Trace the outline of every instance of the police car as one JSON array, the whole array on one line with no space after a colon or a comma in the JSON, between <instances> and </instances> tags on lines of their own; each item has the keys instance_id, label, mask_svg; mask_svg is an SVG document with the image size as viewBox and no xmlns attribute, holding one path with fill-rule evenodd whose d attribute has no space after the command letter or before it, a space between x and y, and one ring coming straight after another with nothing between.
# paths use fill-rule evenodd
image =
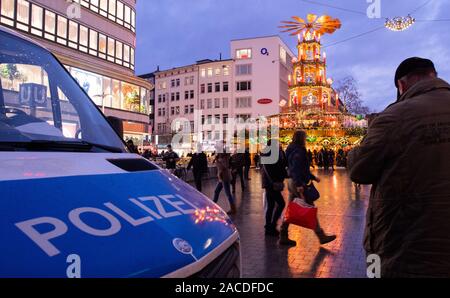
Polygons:
<instances>
[{"instance_id":1,"label":"police car","mask_svg":"<svg viewBox=\"0 0 450 298\"><path fill-rule=\"evenodd\" d=\"M0 277L240 277L239 236L237 230L224 211L196 190L145 159L128 152L116 129L109 122L65 69L50 52L27 38L0 26L0 250Z\"/></svg>"}]
</instances>

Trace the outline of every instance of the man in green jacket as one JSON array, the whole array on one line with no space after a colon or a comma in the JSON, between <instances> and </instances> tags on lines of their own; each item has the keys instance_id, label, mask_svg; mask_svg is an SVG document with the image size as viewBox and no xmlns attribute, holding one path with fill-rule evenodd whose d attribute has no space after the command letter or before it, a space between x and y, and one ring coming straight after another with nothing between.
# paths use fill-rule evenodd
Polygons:
<instances>
[{"instance_id":1,"label":"man in green jacket","mask_svg":"<svg viewBox=\"0 0 450 298\"><path fill-rule=\"evenodd\" d=\"M395 76L395 84L398 90L398 100L375 117L371 122L367 135L360 146L349 153L349 166L351 178L357 184L372 184L372 187L367 217L364 245L368 255L375 254L381 258L381 277L450 277L450 85L438 77L433 62L427 59L409 58L400 64Z\"/></svg>"}]
</instances>

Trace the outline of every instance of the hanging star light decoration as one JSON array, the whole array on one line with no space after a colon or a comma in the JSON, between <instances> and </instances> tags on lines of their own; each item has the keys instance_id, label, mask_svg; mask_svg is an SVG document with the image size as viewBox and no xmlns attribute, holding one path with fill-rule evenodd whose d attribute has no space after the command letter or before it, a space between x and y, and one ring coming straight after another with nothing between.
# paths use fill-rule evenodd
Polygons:
<instances>
[{"instance_id":1,"label":"hanging star light decoration","mask_svg":"<svg viewBox=\"0 0 450 298\"><path fill-rule=\"evenodd\" d=\"M389 18L386 19L385 26L388 29L392 31L403 31L407 29L412 26L415 22L415 18L414 18L409 15L405 17L395 17L391 19Z\"/></svg>"},{"instance_id":2,"label":"hanging star light decoration","mask_svg":"<svg viewBox=\"0 0 450 298\"><path fill-rule=\"evenodd\" d=\"M293 36L297 35L303 32L312 34L315 33L321 35L326 33L330 34L334 33L337 29L341 28L341 23L339 19L334 19L331 17L326 15L319 17L314 14L307 14L307 21L297 16L292 17L293 21L282 21L283 25L278 27L284 29L282 33L289 32Z\"/></svg>"}]
</instances>

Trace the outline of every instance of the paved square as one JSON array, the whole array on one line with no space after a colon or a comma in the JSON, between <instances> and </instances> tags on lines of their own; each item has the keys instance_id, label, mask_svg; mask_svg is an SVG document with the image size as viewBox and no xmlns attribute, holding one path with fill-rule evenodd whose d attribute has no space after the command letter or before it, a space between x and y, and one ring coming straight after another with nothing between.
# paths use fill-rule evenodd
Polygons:
<instances>
[{"instance_id":1,"label":"paved square","mask_svg":"<svg viewBox=\"0 0 450 298\"><path fill-rule=\"evenodd\" d=\"M301 277L362 278L366 277L366 270L365 255L362 245L366 211L371 186L362 186L358 191L349 179L347 171L341 168L335 171L314 170L314 174L318 175L323 181L316 185L322 196L316 203L319 210L319 221L326 232L337 234L337 240L321 247L313 231L290 225L290 237L297 241L297 246L292 248L280 247L277 242L277 238L265 237L264 230L263 189L261 187L260 174L258 170L251 170L251 178L245 191L242 193L238 184L236 196L238 212L233 218L241 234L243 277ZM216 179L204 181L204 193L212 198ZM222 191L218 204L228 211L229 206L225 195ZM286 190L284 196L287 200L288 195Z\"/></svg>"}]
</instances>

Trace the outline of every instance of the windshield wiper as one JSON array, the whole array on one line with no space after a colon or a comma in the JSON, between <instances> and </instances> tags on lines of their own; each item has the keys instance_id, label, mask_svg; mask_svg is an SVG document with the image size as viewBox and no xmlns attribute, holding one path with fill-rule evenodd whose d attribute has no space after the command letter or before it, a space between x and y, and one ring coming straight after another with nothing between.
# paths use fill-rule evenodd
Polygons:
<instances>
[{"instance_id":1,"label":"windshield wiper","mask_svg":"<svg viewBox=\"0 0 450 298\"><path fill-rule=\"evenodd\" d=\"M98 144L96 144L84 141L79 142L63 141L32 140L28 142L0 142L0 150L4 151L8 151L12 149L24 149L32 151L47 151L47 150L75 152L90 152L94 148L98 148L110 152L116 153L120 153L125 152L121 148Z\"/></svg>"}]
</instances>

